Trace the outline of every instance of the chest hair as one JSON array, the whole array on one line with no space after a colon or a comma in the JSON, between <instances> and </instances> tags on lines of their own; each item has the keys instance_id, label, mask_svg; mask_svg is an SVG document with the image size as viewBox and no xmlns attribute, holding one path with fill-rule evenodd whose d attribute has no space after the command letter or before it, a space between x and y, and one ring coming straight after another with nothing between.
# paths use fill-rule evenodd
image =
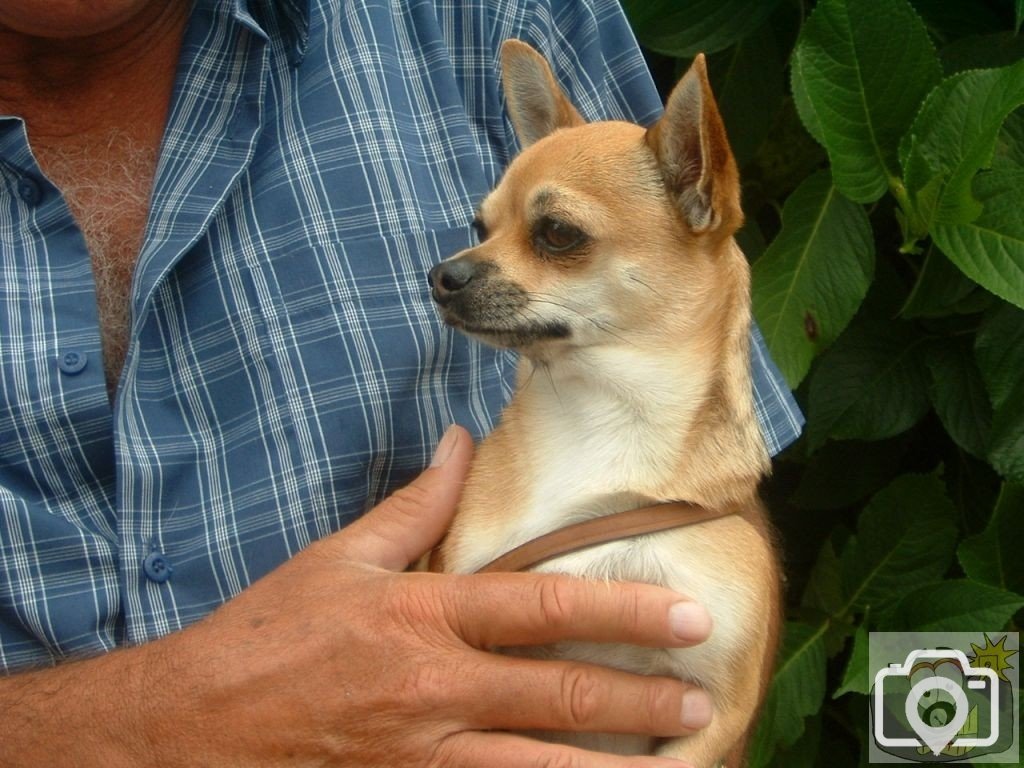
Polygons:
<instances>
[{"instance_id":1,"label":"chest hair","mask_svg":"<svg viewBox=\"0 0 1024 768\"><path fill-rule=\"evenodd\" d=\"M144 234L157 158L157 147L144 145L123 132L113 132L87 145L63 144L36 152L45 173L62 191L87 245L94 275L107 388L112 400L124 363L129 339L131 316L131 282Z\"/></svg>"}]
</instances>

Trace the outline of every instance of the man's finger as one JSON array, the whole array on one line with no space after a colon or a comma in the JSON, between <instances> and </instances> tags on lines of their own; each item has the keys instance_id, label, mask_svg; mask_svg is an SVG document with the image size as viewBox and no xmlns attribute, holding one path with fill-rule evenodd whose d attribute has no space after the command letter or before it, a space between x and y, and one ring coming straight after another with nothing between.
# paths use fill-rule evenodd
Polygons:
<instances>
[{"instance_id":1,"label":"man's finger","mask_svg":"<svg viewBox=\"0 0 1024 768\"><path fill-rule=\"evenodd\" d=\"M333 545L342 547L346 555L356 561L393 571L403 571L440 541L453 518L473 452L472 438L464 428L453 424L440 441L431 465L411 483L393 494L376 507L336 536Z\"/></svg>"},{"instance_id":2,"label":"man's finger","mask_svg":"<svg viewBox=\"0 0 1024 768\"><path fill-rule=\"evenodd\" d=\"M688 763L667 758L651 757L626 757L605 754L562 745L546 743L522 736L502 733L483 733L467 731L451 735L438 748L436 753L438 757L437 764L458 768L536 768L540 766L563 766L567 768L691 768Z\"/></svg>"},{"instance_id":3,"label":"man's finger","mask_svg":"<svg viewBox=\"0 0 1024 768\"><path fill-rule=\"evenodd\" d=\"M649 647L685 647L705 641L712 631L712 620L706 609L672 590L654 585L584 580L561 575L529 574L484 574L454 578L448 585L449 598L443 602L448 622L466 643L481 649L505 646L536 645L572 640L625 643Z\"/></svg>"},{"instance_id":4,"label":"man's finger","mask_svg":"<svg viewBox=\"0 0 1024 768\"><path fill-rule=\"evenodd\" d=\"M713 718L712 700L706 692L676 678L641 675L581 662L537 660L490 654L476 665L468 661L462 666L469 700L464 710L471 713L470 725L475 728L519 731L535 729L574 732L637 734L669 738L689 735L708 726ZM480 689L488 692L486 696L479 696Z\"/></svg>"}]
</instances>

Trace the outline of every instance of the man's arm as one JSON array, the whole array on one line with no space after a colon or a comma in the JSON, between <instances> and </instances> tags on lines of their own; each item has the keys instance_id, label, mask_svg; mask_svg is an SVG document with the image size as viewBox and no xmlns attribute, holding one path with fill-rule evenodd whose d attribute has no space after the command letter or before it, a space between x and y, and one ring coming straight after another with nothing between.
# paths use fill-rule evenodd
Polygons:
<instances>
[{"instance_id":1,"label":"man's arm","mask_svg":"<svg viewBox=\"0 0 1024 768\"><path fill-rule=\"evenodd\" d=\"M312 545L195 626L145 645L0 680L0 764L7 766L136 766L143 761L169 766L407 766L525 768L543 765L608 767L681 765L668 759L612 757L534 741L507 731L533 729L633 732L666 737L685 734L711 720L708 696L673 679L643 677L577 663L519 659L486 652L493 647L554 642L567 639L679 648L704 640L711 628L706 615L671 591L650 585L600 584L540 574L460 576L403 572L442 537L453 512L473 447L467 432L455 427L440 444L434 466L346 530ZM684 697L696 720L683 724ZM673 623L676 605L688 606Z\"/></svg>"}]
</instances>

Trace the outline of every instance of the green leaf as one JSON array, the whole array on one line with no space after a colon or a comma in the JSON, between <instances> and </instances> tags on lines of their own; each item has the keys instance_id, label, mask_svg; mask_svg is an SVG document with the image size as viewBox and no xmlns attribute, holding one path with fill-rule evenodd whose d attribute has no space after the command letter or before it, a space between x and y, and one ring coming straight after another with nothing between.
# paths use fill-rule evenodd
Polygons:
<instances>
[{"instance_id":1,"label":"green leaf","mask_svg":"<svg viewBox=\"0 0 1024 768\"><path fill-rule=\"evenodd\" d=\"M979 460L968 454L953 443L947 442L942 456L943 464L942 473L948 494L957 509L962 528L969 533L979 532L986 525L998 496L1002 480L986 460Z\"/></svg>"},{"instance_id":2,"label":"green leaf","mask_svg":"<svg viewBox=\"0 0 1024 768\"><path fill-rule=\"evenodd\" d=\"M1005 626L1017 611L1024 607L1024 596L966 579L959 579L922 585L910 590L886 612L880 628L884 631L955 632L976 631L980 628L999 629Z\"/></svg>"},{"instance_id":3,"label":"green leaf","mask_svg":"<svg viewBox=\"0 0 1024 768\"><path fill-rule=\"evenodd\" d=\"M789 196L806 178L820 169L827 160L827 155L822 147L808 133L802 124L791 99L786 99L773 122L768 136L761 145L753 162L744 169L744 196L745 210L753 215L757 209L747 203L771 201L773 205Z\"/></svg>"},{"instance_id":4,"label":"green leaf","mask_svg":"<svg viewBox=\"0 0 1024 768\"><path fill-rule=\"evenodd\" d=\"M873 202L884 194L891 179L897 176L897 150L900 138L914 119L917 107L942 76L939 61L922 20L905 0L821 0L805 23L791 60L793 91L798 111L809 131L828 151L837 188L857 202Z\"/></svg>"},{"instance_id":5,"label":"green leaf","mask_svg":"<svg viewBox=\"0 0 1024 768\"><path fill-rule=\"evenodd\" d=\"M793 505L803 509L832 510L850 506L866 498L888 483L898 471L899 462L906 451L906 440L896 439L870 442L850 441L829 441L811 456L801 474L799 484L789 500ZM852 466L858 467L856 472L849 471Z\"/></svg>"},{"instance_id":6,"label":"green leaf","mask_svg":"<svg viewBox=\"0 0 1024 768\"><path fill-rule=\"evenodd\" d=\"M967 576L977 582L1002 589L1024 594L1024 519L1024 486L1005 483L1002 489L988 524L983 532L967 538L962 541L957 551L958 560Z\"/></svg>"},{"instance_id":7,"label":"green leaf","mask_svg":"<svg viewBox=\"0 0 1024 768\"><path fill-rule=\"evenodd\" d=\"M840 572L840 562L831 538L823 543L811 572L800 605L823 612L830 616L839 616L845 611Z\"/></svg>"},{"instance_id":8,"label":"green leaf","mask_svg":"<svg viewBox=\"0 0 1024 768\"><path fill-rule=\"evenodd\" d=\"M1021 385L1024 371L1024 310L1002 303L986 315L979 329L975 342L975 356L983 379L993 404L997 408L1005 403Z\"/></svg>"},{"instance_id":9,"label":"green leaf","mask_svg":"<svg viewBox=\"0 0 1024 768\"><path fill-rule=\"evenodd\" d=\"M919 274L912 290L900 312L900 316L905 319L943 317L957 312L960 305L978 286L965 275L943 254L930 244Z\"/></svg>"},{"instance_id":10,"label":"green leaf","mask_svg":"<svg viewBox=\"0 0 1024 768\"><path fill-rule=\"evenodd\" d=\"M734 237L737 243L749 261L753 261L760 257L764 252L767 246L761 229L756 220L751 218L746 220L741 228L735 233Z\"/></svg>"},{"instance_id":11,"label":"green leaf","mask_svg":"<svg viewBox=\"0 0 1024 768\"><path fill-rule=\"evenodd\" d=\"M803 593L800 605L800 615L807 621L814 624L816 620L826 620L828 624L824 637L826 655L830 658L843 651L849 637L856 629L847 616L849 605L844 598L840 560L836 553L832 536L826 540L820 550Z\"/></svg>"},{"instance_id":12,"label":"green leaf","mask_svg":"<svg viewBox=\"0 0 1024 768\"><path fill-rule=\"evenodd\" d=\"M929 349L927 362L931 375L930 395L937 415L954 441L968 452L982 459L987 453L992 420L992 407L971 349L966 342L947 342Z\"/></svg>"},{"instance_id":13,"label":"green leaf","mask_svg":"<svg viewBox=\"0 0 1024 768\"><path fill-rule=\"evenodd\" d=\"M791 387L795 388L805 376L815 355L833 342L853 317L867 292L874 270L874 244L870 223L862 207L846 199L834 188L827 170L811 175L787 200L782 215L782 230L752 268L752 290L753 310L774 359Z\"/></svg>"},{"instance_id":14,"label":"green leaf","mask_svg":"<svg viewBox=\"0 0 1024 768\"><path fill-rule=\"evenodd\" d=\"M867 695L870 689L869 670L869 635L866 624L861 624L855 632L851 651L840 687L833 694L831 698L835 699L852 692Z\"/></svg>"},{"instance_id":15,"label":"green leaf","mask_svg":"<svg viewBox=\"0 0 1024 768\"><path fill-rule=\"evenodd\" d=\"M1015 27L1014 25L1015 32L1019 32L1022 24L1024 21L1024 0L1015 0Z\"/></svg>"},{"instance_id":16,"label":"green leaf","mask_svg":"<svg viewBox=\"0 0 1024 768\"><path fill-rule=\"evenodd\" d=\"M860 516L856 536L850 540L841 555L842 582L846 603L851 608L862 610L892 602L909 588L940 578L952 562L957 533L954 523L954 509L945 492L941 481L935 475L903 475L873 497Z\"/></svg>"},{"instance_id":17,"label":"green leaf","mask_svg":"<svg viewBox=\"0 0 1024 768\"><path fill-rule=\"evenodd\" d=\"M792 746L778 747L769 764L773 768L817 768L819 764L819 756L821 752L822 732L822 716L820 713L806 719L804 732ZM754 764L750 762L750 768L755 768Z\"/></svg>"},{"instance_id":18,"label":"green leaf","mask_svg":"<svg viewBox=\"0 0 1024 768\"><path fill-rule=\"evenodd\" d=\"M824 636L829 622L813 626L797 622L786 622L778 663L752 743L749 761L751 766L767 765L777 745L788 746L794 744L804 732L804 719L820 710L825 695L826 667Z\"/></svg>"},{"instance_id":19,"label":"green leaf","mask_svg":"<svg viewBox=\"0 0 1024 768\"><path fill-rule=\"evenodd\" d=\"M1008 116L998 136L992 164L993 168L1013 168L1024 171L1024 110L1019 108Z\"/></svg>"},{"instance_id":20,"label":"green leaf","mask_svg":"<svg viewBox=\"0 0 1024 768\"><path fill-rule=\"evenodd\" d=\"M981 174L975 180L973 187L978 203L984 207L979 216L968 222L960 223L935 222L931 230L936 244L967 276L993 293L1019 306L1024 306L1024 170L1002 168Z\"/></svg>"},{"instance_id":21,"label":"green leaf","mask_svg":"<svg viewBox=\"0 0 1024 768\"><path fill-rule=\"evenodd\" d=\"M928 375L923 357L925 339L905 324L893 322L887 324L867 323L852 325L822 358L810 383L807 430L808 445L814 451L829 438L875 440L893 436L910 428L929 410Z\"/></svg>"},{"instance_id":22,"label":"green leaf","mask_svg":"<svg viewBox=\"0 0 1024 768\"><path fill-rule=\"evenodd\" d=\"M784 68L772 25L764 24L757 30L728 49L712 56L708 62L709 77L736 161L741 168L755 155L757 149L767 136L774 116L781 106L785 89L783 73Z\"/></svg>"},{"instance_id":23,"label":"green leaf","mask_svg":"<svg viewBox=\"0 0 1024 768\"><path fill-rule=\"evenodd\" d=\"M1024 483L1024 399L1017 397L1010 399L996 410L993 417L994 426L988 458L993 467L1004 477L1019 483ZM1020 387L1021 395L1024 396L1024 387Z\"/></svg>"},{"instance_id":24,"label":"green leaf","mask_svg":"<svg viewBox=\"0 0 1024 768\"><path fill-rule=\"evenodd\" d=\"M989 459L995 469L1005 477L1024 484L1024 369L1024 311L1009 305L1001 305L986 316L976 338L975 353L981 374L994 407L993 428L989 450Z\"/></svg>"},{"instance_id":25,"label":"green leaf","mask_svg":"<svg viewBox=\"0 0 1024 768\"><path fill-rule=\"evenodd\" d=\"M914 235L922 238L937 222L945 224L967 224L981 215L982 203L972 197L971 182L977 171L991 164L1000 129L1008 115L1024 102L1024 60L1008 67L964 72L948 78L932 91L900 144L900 158L910 210L906 211L913 221Z\"/></svg>"},{"instance_id":26,"label":"green leaf","mask_svg":"<svg viewBox=\"0 0 1024 768\"><path fill-rule=\"evenodd\" d=\"M635 33L642 44L653 51L679 58L691 57L701 52L708 54L727 48L760 27L778 4L779 0L692 0L682 4L674 0L623 0L623 5Z\"/></svg>"}]
</instances>

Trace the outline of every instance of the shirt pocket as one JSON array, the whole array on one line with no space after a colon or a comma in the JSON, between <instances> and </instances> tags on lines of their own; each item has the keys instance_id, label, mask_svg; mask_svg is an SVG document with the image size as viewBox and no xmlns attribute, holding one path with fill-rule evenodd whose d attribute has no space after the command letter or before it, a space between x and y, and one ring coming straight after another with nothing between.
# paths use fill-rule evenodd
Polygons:
<instances>
[{"instance_id":1,"label":"shirt pocket","mask_svg":"<svg viewBox=\"0 0 1024 768\"><path fill-rule=\"evenodd\" d=\"M430 452L449 424L459 422L479 437L491 429L511 392L516 359L509 353L485 347L444 326L431 301L426 273L439 261L476 243L469 226L305 246L272 254L253 270L258 292L270 298L264 305L263 317L307 472L313 469L313 492L322 499L340 500L347 508L366 508L412 478L428 463Z\"/></svg>"}]
</instances>

